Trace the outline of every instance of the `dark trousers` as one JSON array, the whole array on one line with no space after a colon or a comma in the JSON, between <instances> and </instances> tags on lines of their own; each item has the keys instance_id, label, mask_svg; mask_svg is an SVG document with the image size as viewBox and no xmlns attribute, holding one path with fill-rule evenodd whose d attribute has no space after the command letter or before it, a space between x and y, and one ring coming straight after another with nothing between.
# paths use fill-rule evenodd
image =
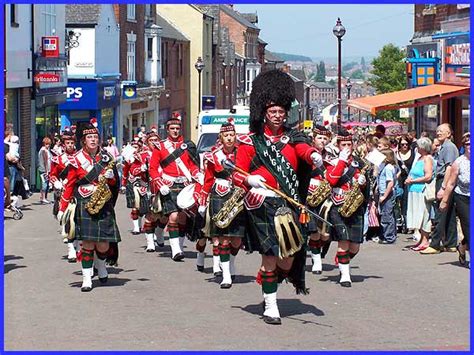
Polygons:
<instances>
[{"instance_id":1,"label":"dark trousers","mask_svg":"<svg viewBox=\"0 0 474 355\"><path fill-rule=\"evenodd\" d=\"M434 221L435 227L434 231L431 236L431 240L430 247L438 249L440 248L441 241L443 238L443 247L456 247L458 235L457 234L457 229L455 216L455 212L453 206L453 195L448 199L447 208L444 212L439 211L439 201L437 200L433 205L435 209L435 217ZM440 189L442 184L443 178L436 179L436 194Z\"/></svg>"},{"instance_id":2,"label":"dark trousers","mask_svg":"<svg viewBox=\"0 0 474 355\"><path fill-rule=\"evenodd\" d=\"M397 237L396 230L396 226L394 210L395 199L392 193L380 206L380 216L381 214L380 222L382 230L383 237L387 242L394 243Z\"/></svg>"},{"instance_id":3,"label":"dark trousers","mask_svg":"<svg viewBox=\"0 0 474 355\"><path fill-rule=\"evenodd\" d=\"M470 197L468 196L458 194L454 192L454 199L453 197L456 213L460 220L462 232L463 232L464 238L462 241L462 244L467 246L467 250L470 250L469 246L470 226L470 217L469 213L470 209Z\"/></svg>"}]
</instances>

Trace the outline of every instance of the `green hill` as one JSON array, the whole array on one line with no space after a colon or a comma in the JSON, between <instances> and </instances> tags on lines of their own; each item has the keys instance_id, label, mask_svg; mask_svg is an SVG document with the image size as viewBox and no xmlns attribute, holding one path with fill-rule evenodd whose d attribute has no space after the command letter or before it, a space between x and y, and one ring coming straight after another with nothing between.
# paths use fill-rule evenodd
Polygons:
<instances>
[{"instance_id":1,"label":"green hill","mask_svg":"<svg viewBox=\"0 0 474 355\"><path fill-rule=\"evenodd\" d=\"M282 53L273 52L275 55L279 57L285 61L297 61L308 62L312 62L312 59L309 57L301 55L296 55L292 54Z\"/></svg>"}]
</instances>

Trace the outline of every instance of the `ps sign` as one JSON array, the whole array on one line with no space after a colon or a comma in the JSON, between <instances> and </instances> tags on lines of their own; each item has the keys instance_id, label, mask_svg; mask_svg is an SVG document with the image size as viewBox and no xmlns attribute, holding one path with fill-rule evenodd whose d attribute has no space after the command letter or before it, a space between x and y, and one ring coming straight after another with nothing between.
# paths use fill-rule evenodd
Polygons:
<instances>
[{"instance_id":1,"label":"ps sign","mask_svg":"<svg viewBox=\"0 0 474 355\"><path fill-rule=\"evenodd\" d=\"M67 99L68 102L77 102L83 96L82 87L78 87L74 88L70 87L67 87L66 91Z\"/></svg>"}]
</instances>

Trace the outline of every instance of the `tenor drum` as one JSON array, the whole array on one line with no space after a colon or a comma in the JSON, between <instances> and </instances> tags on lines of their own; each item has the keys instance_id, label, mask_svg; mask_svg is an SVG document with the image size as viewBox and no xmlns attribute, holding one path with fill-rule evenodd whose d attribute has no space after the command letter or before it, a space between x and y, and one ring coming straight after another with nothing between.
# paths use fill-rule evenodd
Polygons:
<instances>
[{"instance_id":1,"label":"tenor drum","mask_svg":"<svg viewBox=\"0 0 474 355\"><path fill-rule=\"evenodd\" d=\"M177 204L180 209L186 210L190 210L196 203L195 199L194 198L194 194L195 184L190 184L182 189L177 196Z\"/></svg>"}]
</instances>

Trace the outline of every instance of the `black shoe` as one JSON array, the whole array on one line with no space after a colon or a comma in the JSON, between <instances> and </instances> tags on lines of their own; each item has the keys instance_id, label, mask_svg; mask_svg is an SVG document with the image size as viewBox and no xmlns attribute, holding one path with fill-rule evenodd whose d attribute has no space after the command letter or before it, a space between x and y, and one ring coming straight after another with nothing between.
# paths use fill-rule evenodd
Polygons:
<instances>
[{"instance_id":1,"label":"black shoe","mask_svg":"<svg viewBox=\"0 0 474 355\"><path fill-rule=\"evenodd\" d=\"M394 244L395 242L396 241L390 242L386 240L379 240L378 244Z\"/></svg>"},{"instance_id":2,"label":"black shoe","mask_svg":"<svg viewBox=\"0 0 474 355\"><path fill-rule=\"evenodd\" d=\"M232 287L232 284L224 283L222 284L220 284L220 288L223 289L228 289Z\"/></svg>"},{"instance_id":3,"label":"black shoe","mask_svg":"<svg viewBox=\"0 0 474 355\"><path fill-rule=\"evenodd\" d=\"M214 272L214 276L217 277L221 277L223 275L222 271L218 271L220 272Z\"/></svg>"},{"instance_id":4,"label":"black shoe","mask_svg":"<svg viewBox=\"0 0 474 355\"><path fill-rule=\"evenodd\" d=\"M317 270L319 271L314 271L311 273L318 275L322 274L322 271Z\"/></svg>"},{"instance_id":5,"label":"black shoe","mask_svg":"<svg viewBox=\"0 0 474 355\"><path fill-rule=\"evenodd\" d=\"M90 292L92 289L92 287L81 287L81 292Z\"/></svg>"},{"instance_id":6,"label":"black shoe","mask_svg":"<svg viewBox=\"0 0 474 355\"><path fill-rule=\"evenodd\" d=\"M155 249L146 249L146 252L150 253L155 252Z\"/></svg>"},{"instance_id":7,"label":"black shoe","mask_svg":"<svg viewBox=\"0 0 474 355\"><path fill-rule=\"evenodd\" d=\"M101 278L99 276L99 280L101 284L103 284L107 283L108 280L108 276Z\"/></svg>"},{"instance_id":8,"label":"black shoe","mask_svg":"<svg viewBox=\"0 0 474 355\"><path fill-rule=\"evenodd\" d=\"M349 281L342 281L344 282L340 282L340 285L343 287L351 287L351 282Z\"/></svg>"},{"instance_id":9,"label":"black shoe","mask_svg":"<svg viewBox=\"0 0 474 355\"><path fill-rule=\"evenodd\" d=\"M203 272L204 272L204 266L198 265L196 265L198 271Z\"/></svg>"},{"instance_id":10,"label":"black shoe","mask_svg":"<svg viewBox=\"0 0 474 355\"><path fill-rule=\"evenodd\" d=\"M277 317L262 316L265 323L273 325L281 325L281 318Z\"/></svg>"},{"instance_id":11,"label":"black shoe","mask_svg":"<svg viewBox=\"0 0 474 355\"><path fill-rule=\"evenodd\" d=\"M161 248L165 246L165 244L163 243L155 243L155 245Z\"/></svg>"},{"instance_id":12,"label":"black shoe","mask_svg":"<svg viewBox=\"0 0 474 355\"><path fill-rule=\"evenodd\" d=\"M68 258L68 262L71 263L76 263L77 259L75 258Z\"/></svg>"},{"instance_id":13,"label":"black shoe","mask_svg":"<svg viewBox=\"0 0 474 355\"><path fill-rule=\"evenodd\" d=\"M235 281L236 277L236 275L231 275L231 280L234 281Z\"/></svg>"},{"instance_id":14,"label":"black shoe","mask_svg":"<svg viewBox=\"0 0 474 355\"><path fill-rule=\"evenodd\" d=\"M185 256L183 252L179 252L181 253L178 253L174 256L171 258L175 261L182 261L180 260L184 259Z\"/></svg>"},{"instance_id":15,"label":"black shoe","mask_svg":"<svg viewBox=\"0 0 474 355\"><path fill-rule=\"evenodd\" d=\"M142 233L140 232L132 231L131 234L134 235L138 235Z\"/></svg>"}]
</instances>

